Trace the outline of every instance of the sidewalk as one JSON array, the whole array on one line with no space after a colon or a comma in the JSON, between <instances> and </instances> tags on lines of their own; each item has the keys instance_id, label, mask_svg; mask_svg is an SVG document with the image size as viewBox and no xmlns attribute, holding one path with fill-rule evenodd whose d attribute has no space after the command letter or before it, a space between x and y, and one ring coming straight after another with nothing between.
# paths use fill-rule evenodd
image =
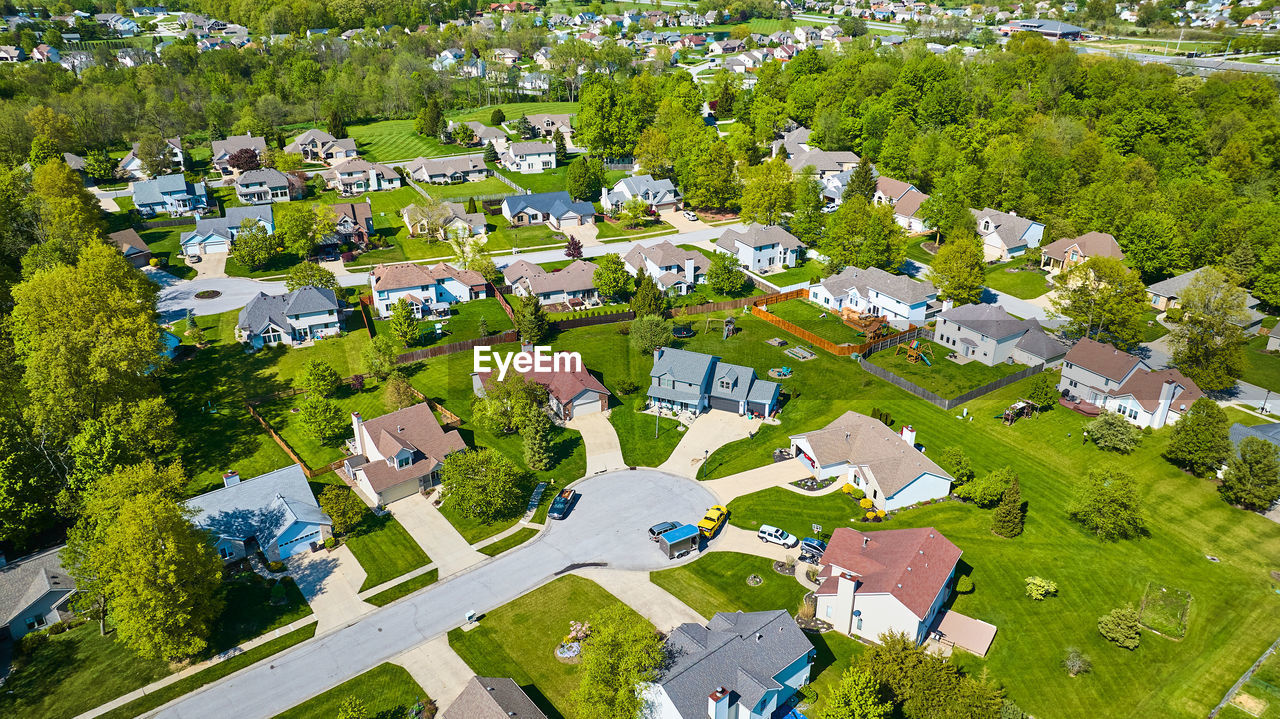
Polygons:
<instances>
[{"instance_id":1,"label":"sidewalk","mask_svg":"<svg viewBox=\"0 0 1280 719\"><path fill-rule=\"evenodd\" d=\"M441 579L474 566L487 558L468 543L429 500L420 494L415 494L387 505L390 512L437 565Z\"/></svg>"}]
</instances>

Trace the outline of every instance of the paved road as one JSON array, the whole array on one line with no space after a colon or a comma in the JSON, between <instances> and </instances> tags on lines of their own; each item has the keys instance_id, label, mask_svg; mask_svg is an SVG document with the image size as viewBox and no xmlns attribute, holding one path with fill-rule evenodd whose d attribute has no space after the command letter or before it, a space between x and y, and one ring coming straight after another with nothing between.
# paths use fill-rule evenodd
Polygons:
<instances>
[{"instance_id":1,"label":"paved road","mask_svg":"<svg viewBox=\"0 0 1280 719\"><path fill-rule=\"evenodd\" d=\"M181 699L154 715L174 719L253 719L271 717L323 691L463 624L466 611L488 612L583 564L638 572L673 566L647 538L646 528L666 519L694 523L716 499L697 482L650 470L616 472L586 479L576 486L582 496L568 519L552 525L532 542L363 617L341 629L316 638Z\"/></svg>"}]
</instances>

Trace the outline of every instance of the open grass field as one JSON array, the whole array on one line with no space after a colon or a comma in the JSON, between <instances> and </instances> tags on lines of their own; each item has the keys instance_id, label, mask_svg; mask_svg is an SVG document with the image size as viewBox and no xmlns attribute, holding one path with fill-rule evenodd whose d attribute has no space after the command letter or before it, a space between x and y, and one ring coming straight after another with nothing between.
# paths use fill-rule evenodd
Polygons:
<instances>
[{"instance_id":1,"label":"open grass field","mask_svg":"<svg viewBox=\"0 0 1280 719\"><path fill-rule=\"evenodd\" d=\"M933 349L932 357L925 355L932 364L926 364L923 359L914 363L908 361L907 347L905 343L871 355L870 362L945 398L955 397L1026 368L1019 364L1000 364L990 367L975 361L961 365L946 358L950 351L945 347L930 341L924 341L923 346Z\"/></svg>"},{"instance_id":2,"label":"open grass field","mask_svg":"<svg viewBox=\"0 0 1280 719\"><path fill-rule=\"evenodd\" d=\"M537 535L538 529L527 527L518 530L504 538L483 547L478 550L483 554L492 557L514 548L530 540Z\"/></svg>"},{"instance_id":3,"label":"open grass field","mask_svg":"<svg viewBox=\"0 0 1280 719\"><path fill-rule=\"evenodd\" d=\"M483 616L478 627L466 632L459 628L448 633L450 646L477 675L511 677L550 718L557 719L570 716L569 695L576 687L581 675L580 666L558 662L553 652L566 634L572 621L589 621L598 611L619 603L615 597L589 580L570 575L559 578Z\"/></svg>"},{"instance_id":4,"label":"open grass field","mask_svg":"<svg viewBox=\"0 0 1280 719\"><path fill-rule=\"evenodd\" d=\"M482 336L479 326L482 320L487 324L488 334L496 334L512 328L513 324L496 298L487 298L453 305L453 315L443 322L444 334L435 334L436 321L430 320L417 322L422 334L419 339L407 347L391 332L390 320L374 319L375 334L386 334L396 339L397 345L402 351L417 349L438 344L445 344L474 339Z\"/></svg>"},{"instance_id":5,"label":"open grass field","mask_svg":"<svg viewBox=\"0 0 1280 719\"><path fill-rule=\"evenodd\" d=\"M731 552L709 551L692 563L673 568L650 573L650 580L681 600L700 614L708 619L718 612L747 612L785 609L794 615L807 591L794 577L781 575L774 571L772 560L756 556ZM746 582L753 575L763 580L759 586L751 586Z\"/></svg>"},{"instance_id":6,"label":"open grass field","mask_svg":"<svg viewBox=\"0 0 1280 719\"><path fill-rule=\"evenodd\" d=\"M1250 338L1244 350L1245 360L1244 372L1241 380L1274 391L1280 392L1280 355L1273 355L1266 351L1267 336L1257 336Z\"/></svg>"},{"instance_id":7,"label":"open grass field","mask_svg":"<svg viewBox=\"0 0 1280 719\"><path fill-rule=\"evenodd\" d=\"M361 156L371 161L382 162L409 160L419 157L432 157L475 153L475 148L466 148L455 145L443 145L436 138L421 136L414 132L414 119L399 120L387 120L360 125L352 125L347 128L349 136L356 140Z\"/></svg>"},{"instance_id":8,"label":"open grass field","mask_svg":"<svg viewBox=\"0 0 1280 719\"><path fill-rule=\"evenodd\" d=\"M621 398L623 403L612 408L609 419L617 435L624 460L628 466L656 467L665 462L684 435L683 426L679 421L666 417L658 417L640 412L646 401L639 390L632 395Z\"/></svg>"},{"instance_id":9,"label":"open grass field","mask_svg":"<svg viewBox=\"0 0 1280 719\"><path fill-rule=\"evenodd\" d=\"M283 438L308 467L318 470L331 463L342 459L345 455L341 446L347 435L325 440L314 436L301 422L301 415L295 411L306 396L301 394L259 404L257 410ZM385 401L384 386L370 382L360 392L343 385L331 399L341 408L344 417L349 417L352 412L360 412L365 419L372 419L392 411Z\"/></svg>"},{"instance_id":10,"label":"open grass field","mask_svg":"<svg viewBox=\"0 0 1280 719\"><path fill-rule=\"evenodd\" d=\"M358 591L363 591L384 583L429 563L430 559L408 532L390 515L378 517L370 513L355 532L346 538L345 543L368 575Z\"/></svg>"},{"instance_id":11,"label":"open grass field","mask_svg":"<svg viewBox=\"0 0 1280 719\"><path fill-rule=\"evenodd\" d=\"M449 119L456 121L476 121L486 125L491 125L490 119L494 109L501 109L509 122L515 122L521 115L542 114L567 114L576 115L580 104L576 102L522 102L520 103L505 103L496 105L481 107L457 113L449 113Z\"/></svg>"},{"instance_id":12,"label":"open grass field","mask_svg":"<svg viewBox=\"0 0 1280 719\"><path fill-rule=\"evenodd\" d=\"M374 668L276 716L276 719L332 719L337 716L339 708L348 697L355 697L362 701L368 712L368 717L408 717L416 703L429 701L426 692L412 677L407 670L396 664L384 663Z\"/></svg>"},{"instance_id":13,"label":"open grass field","mask_svg":"<svg viewBox=\"0 0 1280 719\"><path fill-rule=\"evenodd\" d=\"M767 306L768 311L779 318L792 323L812 333L837 344L857 344L867 341L863 333L848 326L842 321L837 313L804 299L792 299ZM779 328L776 332L784 332Z\"/></svg>"},{"instance_id":14,"label":"open grass field","mask_svg":"<svg viewBox=\"0 0 1280 719\"><path fill-rule=\"evenodd\" d=\"M1032 299L1046 293L1050 288L1047 279L1047 273L1037 270L1032 271L1022 270L1026 265L1024 258L1019 258L1010 262L993 265L985 269L986 287L1024 299ZM1013 268L1019 268L1018 271L1008 271Z\"/></svg>"}]
</instances>

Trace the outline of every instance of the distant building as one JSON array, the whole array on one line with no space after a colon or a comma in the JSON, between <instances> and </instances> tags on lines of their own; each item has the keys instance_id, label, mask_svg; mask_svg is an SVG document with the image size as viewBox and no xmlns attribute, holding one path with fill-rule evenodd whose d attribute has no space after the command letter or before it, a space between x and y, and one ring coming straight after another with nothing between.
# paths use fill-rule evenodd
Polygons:
<instances>
[{"instance_id":1,"label":"distant building","mask_svg":"<svg viewBox=\"0 0 1280 719\"><path fill-rule=\"evenodd\" d=\"M1118 413L1130 422L1140 427L1160 428L1178 421L1203 394L1198 386L1176 369L1154 370L1141 358L1088 338L1083 338L1076 343L1066 355L1058 388L1073 403L1072 409L1092 417L1104 409Z\"/></svg>"}]
</instances>

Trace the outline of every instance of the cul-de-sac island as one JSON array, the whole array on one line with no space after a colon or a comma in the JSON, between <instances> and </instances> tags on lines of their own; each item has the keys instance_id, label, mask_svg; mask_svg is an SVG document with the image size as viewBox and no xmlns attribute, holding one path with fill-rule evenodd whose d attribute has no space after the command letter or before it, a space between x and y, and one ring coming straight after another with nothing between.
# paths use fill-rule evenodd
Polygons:
<instances>
[{"instance_id":1,"label":"cul-de-sac island","mask_svg":"<svg viewBox=\"0 0 1280 719\"><path fill-rule=\"evenodd\" d=\"M1280 719L1280 33L1280 0L1044 0L986 6L953 0L289 1L174 0L160 7L78 0L4 4L0 37L0 718L46 719Z\"/></svg>"}]
</instances>

